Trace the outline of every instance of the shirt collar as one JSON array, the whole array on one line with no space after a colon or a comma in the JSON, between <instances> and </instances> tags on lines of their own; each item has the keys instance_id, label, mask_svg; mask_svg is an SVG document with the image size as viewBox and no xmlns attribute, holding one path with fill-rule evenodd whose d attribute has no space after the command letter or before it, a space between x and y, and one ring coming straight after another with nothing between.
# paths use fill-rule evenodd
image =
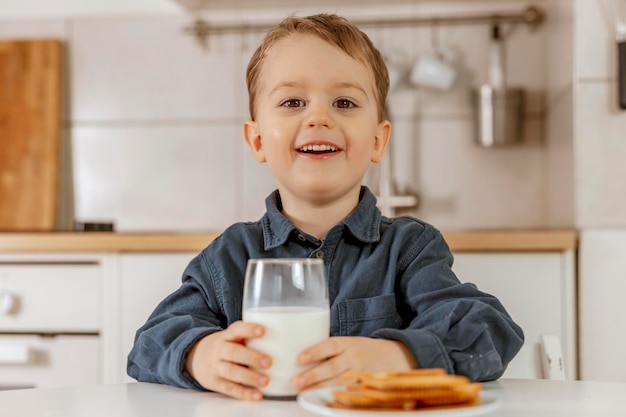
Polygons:
<instances>
[{"instance_id":1,"label":"shirt collar","mask_svg":"<svg viewBox=\"0 0 626 417\"><path fill-rule=\"evenodd\" d=\"M367 187L362 186L360 191L359 202L355 208L341 224L345 226L354 237L365 243L371 243L380 240L380 228L381 212L376 206L376 198ZM264 247L266 251L277 247L285 243L290 235L296 228L282 213L282 204L278 190L274 190L265 200L267 212L262 219L262 224L264 239Z\"/></svg>"}]
</instances>

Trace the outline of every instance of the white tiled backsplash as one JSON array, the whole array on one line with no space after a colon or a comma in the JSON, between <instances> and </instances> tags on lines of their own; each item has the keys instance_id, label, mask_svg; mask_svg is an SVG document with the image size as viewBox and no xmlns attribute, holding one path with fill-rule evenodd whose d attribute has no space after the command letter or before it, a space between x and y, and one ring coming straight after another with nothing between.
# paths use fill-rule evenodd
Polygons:
<instances>
[{"instance_id":1,"label":"white tiled backsplash","mask_svg":"<svg viewBox=\"0 0 626 417\"><path fill-rule=\"evenodd\" d=\"M264 198L276 185L266 166L255 163L243 141L241 125L248 113L244 69L262 34L245 32L212 36L206 52L182 29L193 20L182 13L154 16L74 18L62 20L0 22L0 38L59 37L67 41L68 86L66 124L71 150L75 217L77 221L111 220L119 231L198 231L222 229L235 221L258 219L264 211ZM547 150L545 134L546 36L545 25L534 31L520 25L510 32L507 44L507 77L511 85L523 87L528 93L524 143L518 147L492 150L475 146L468 89L487 80L490 29L484 25L441 26L438 31L439 43L452 56L460 70L460 78L452 91L441 93L416 89L402 81L389 98L393 130L395 174L398 190L419 194L421 207L409 212L444 229L481 228L537 228L564 221L549 214L548 188L557 186L548 181ZM420 55L431 51L433 27L386 27L382 25L364 28L387 58L406 72ZM481 2L450 2L361 7L359 14L384 16L388 13L460 13L480 11ZM521 11L526 5L526 1L484 2L483 9ZM277 21L294 10L275 10L263 12ZM331 10L310 9L299 12L335 11L350 17L354 10L338 7ZM375 190L376 168L366 178Z\"/></svg>"},{"instance_id":2,"label":"white tiled backsplash","mask_svg":"<svg viewBox=\"0 0 626 417\"><path fill-rule=\"evenodd\" d=\"M576 218L575 223L581 228L607 228L626 227L626 128L626 111L617 107L617 48L613 23L608 2L583 1L579 0L574 3L575 22L572 33L575 39L574 62L573 106L574 110L573 119L574 169Z\"/></svg>"}]
</instances>

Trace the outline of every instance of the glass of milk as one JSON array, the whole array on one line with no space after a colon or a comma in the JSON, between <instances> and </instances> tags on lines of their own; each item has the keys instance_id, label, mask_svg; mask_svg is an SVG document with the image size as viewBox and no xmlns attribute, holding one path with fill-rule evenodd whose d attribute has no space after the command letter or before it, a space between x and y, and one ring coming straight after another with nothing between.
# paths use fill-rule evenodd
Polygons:
<instances>
[{"instance_id":1,"label":"glass of milk","mask_svg":"<svg viewBox=\"0 0 626 417\"><path fill-rule=\"evenodd\" d=\"M247 346L272 356L272 366L264 371L270 378L269 384L261 390L266 398L277 399L294 399L299 392L292 382L294 376L306 369L300 365L299 356L301 352L329 337L330 319L328 291L323 260L319 259L249 259L247 266L244 288L242 313L244 321L258 323L265 327L264 337L247 340Z\"/></svg>"}]
</instances>

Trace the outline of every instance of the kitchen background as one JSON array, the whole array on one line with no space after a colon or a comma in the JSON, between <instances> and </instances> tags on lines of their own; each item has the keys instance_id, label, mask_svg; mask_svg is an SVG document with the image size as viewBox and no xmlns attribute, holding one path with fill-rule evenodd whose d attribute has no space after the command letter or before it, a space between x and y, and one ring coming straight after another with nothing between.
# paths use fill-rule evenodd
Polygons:
<instances>
[{"instance_id":1,"label":"kitchen background","mask_svg":"<svg viewBox=\"0 0 626 417\"><path fill-rule=\"evenodd\" d=\"M255 162L242 139L242 123L248 116L245 67L263 34L250 32L210 35L206 50L183 30L194 20L176 2L164 0L141 9L106 10L64 18L5 20L0 26L1 37L56 37L67 41L67 99L64 120L68 158L65 184L74 188L66 190L63 226L69 228L74 217L79 221L112 221L118 231L182 231L219 230L236 221L258 219L264 211L264 198L276 186L266 166ZM441 26L435 31L430 27L380 27L363 28L402 75L400 81L389 97L390 116L393 122L394 168L398 194L419 195L419 207L411 212L443 229L486 228L534 228L572 225L573 205L558 201L560 208L551 212L553 190L571 189L571 169L555 171L562 179L552 183L551 159L567 160L547 138L546 124L551 109L564 99L563 86L554 85L554 97L550 96L546 44L549 39L547 24L532 31L520 24L509 34L506 45L507 77L511 85L523 87L528 93L524 142L518 147L496 150L480 148L473 141L470 89L488 80L490 27L486 25ZM315 7L316 2L297 1L298 7L260 7L281 2L250 2L256 8L216 7L204 16L214 24L237 21L277 21L291 12L336 11L349 17L386 17L496 11L521 12L527 5L526 1L386 2L384 7L347 1L343 7ZM408 72L419 57L433 52L433 34L458 71L458 80L451 90L442 92L412 87L408 82ZM368 177L368 184L377 189L376 166Z\"/></svg>"},{"instance_id":2,"label":"kitchen background","mask_svg":"<svg viewBox=\"0 0 626 417\"><path fill-rule=\"evenodd\" d=\"M483 25L396 27L376 26L364 28L387 58L404 75L389 97L396 192L419 196L419 207L406 211L445 230L571 228L579 229L578 277L580 316L580 354L589 356L580 372L588 378L623 379L626 374L626 338L614 333L625 314L621 294L626 288L626 112L617 109L615 34L605 1L589 0L498 1L493 0L325 2L321 1L216 1L201 15L213 23L276 21L295 10L299 15L331 10L350 18L460 14L490 12L521 12L530 2L544 9L548 20L534 31L522 25L506 29L506 74L509 85L524 88L528 96L522 144L493 150L475 145L469 91L488 79L490 27ZM184 30L195 17L170 0L98 1L29 1L0 3L0 39L59 38L66 42L65 106L63 120L64 150L60 229L71 229L73 221L113 221L117 231L217 231L236 221L258 219L264 211L264 198L275 186L267 167L255 162L243 142L241 124L247 117L245 66L263 34L248 31L210 36L206 49ZM434 35L460 75L452 90L441 92L414 87L407 82L408 71L419 57L432 52ZM377 191L377 172L374 166L366 181Z\"/></svg>"}]
</instances>

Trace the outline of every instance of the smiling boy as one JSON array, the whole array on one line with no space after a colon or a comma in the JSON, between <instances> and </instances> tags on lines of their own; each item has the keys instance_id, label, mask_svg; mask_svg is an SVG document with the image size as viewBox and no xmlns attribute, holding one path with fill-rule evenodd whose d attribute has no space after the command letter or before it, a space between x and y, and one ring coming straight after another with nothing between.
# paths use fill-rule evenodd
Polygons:
<instances>
[{"instance_id":1,"label":"smiling boy","mask_svg":"<svg viewBox=\"0 0 626 417\"><path fill-rule=\"evenodd\" d=\"M384 218L376 207L376 197L360 183L371 162L380 162L388 143L391 125L384 117L384 107L390 79L381 56L366 35L348 21L335 15L323 14L301 18L290 16L269 32L249 62L247 75L251 119L244 124L244 137L257 161L268 164L278 183L278 189L266 199L267 212L259 222L233 224L193 260L185 270L182 286L159 305L138 333L128 361L128 374L139 380L216 391L241 399L262 399L259 389L269 382L262 370L270 367L272 358L245 346L245 340L263 336L263 326L241 322L241 301L245 268L248 258L316 257L325 259L331 307L331 338L301 353L302 364L320 363L293 378L298 389L336 384L347 371L401 370L422 367L438 367L481 381L499 378L523 344L523 334L496 298L480 291L473 284L461 284L451 270L452 256L440 233L430 225L411 217Z\"/></svg>"}]
</instances>

